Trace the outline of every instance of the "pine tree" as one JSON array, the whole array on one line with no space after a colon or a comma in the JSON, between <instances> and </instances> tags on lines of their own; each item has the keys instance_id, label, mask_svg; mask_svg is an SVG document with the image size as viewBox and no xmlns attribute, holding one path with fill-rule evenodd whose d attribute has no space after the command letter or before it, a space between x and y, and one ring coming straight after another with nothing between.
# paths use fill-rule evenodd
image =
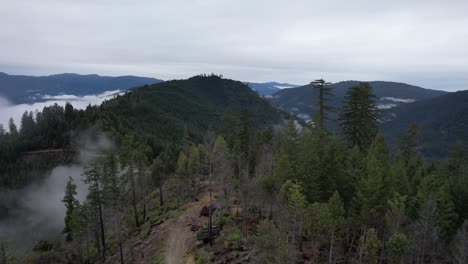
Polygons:
<instances>
[{"instance_id":1,"label":"pine tree","mask_svg":"<svg viewBox=\"0 0 468 264\"><path fill-rule=\"evenodd\" d=\"M135 160L140 154L135 154L138 147L133 138L129 136L124 138L120 152L120 160L123 168L127 168L126 175L126 180L130 186L131 197L131 201L133 209L133 215L136 228L140 226L139 218L138 216L136 186L135 172L136 168Z\"/></svg>"},{"instance_id":2,"label":"pine tree","mask_svg":"<svg viewBox=\"0 0 468 264\"><path fill-rule=\"evenodd\" d=\"M452 248L452 255L453 263L456 264L461 264L468 263L468 220L465 220L462 225L457 232L457 233L453 241Z\"/></svg>"},{"instance_id":3,"label":"pine tree","mask_svg":"<svg viewBox=\"0 0 468 264\"><path fill-rule=\"evenodd\" d=\"M302 240L304 221L304 216L307 205L306 197L303 195L301 186L297 183L293 183L291 180L287 180L281 188L280 193L281 201L285 208L287 213L285 216L286 218L287 228L289 231L289 233L287 241L294 243L298 238L301 248L302 246Z\"/></svg>"},{"instance_id":4,"label":"pine tree","mask_svg":"<svg viewBox=\"0 0 468 264\"><path fill-rule=\"evenodd\" d=\"M318 258L320 254L319 250L324 243L324 240L328 242L330 237L328 232L329 228L330 220L330 215L329 208L327 204L315 202L308 207L305 215L304 230L307 237L311 240L312 248L312 258L314 261L314 263L318 263Z\"/></svg>"},{"instance_id":5,"label":"pine tree","mask_svg":"<svg viewBox=\"0 0 468 264\"><path fill-rule=\"evenodd\" d=\"M362 83L357 86L350 88L346 94L342 110L338 120L342 128L343 133L347 139L348 139L352 146L358 146L361 150L365 150L370 145L378 131L378 126L379 112L376 105L376 97L372 93L372 87L367 83Z\"/></svg>"},{"instance_id":6,"label":"pine tree","mask_svg":"<svg viewBox=\"0 0 468 264\"><path fill-rule=\"evenodd\" d=\"M103 197L104 203L113 212L107 216L111 219L110 223L116 237L120 255L120 262L123 264L123 242L124 230L122 219L124 214L125 206L127 205L126 198L127 181L124 175L118 172L118 164L115 156L111 154L103 160L104 171L103 176ZM86 217L85 207L82 207L81 217Z\"/></svg>"},{"instance_id":7,"label":"pine tree","mask_svg":"<svg viewBox=\"0 0 468 264\"><path fill-rule=\"evenodd\" d=\"M465 148L465 146L462 142L458 142L451 148L448 159L445 166L445 173L449 181L450 187L450 191L453 196L456 210L461 219L468 219L468 188L465 187L468 186L468 154Z\"/></svg>"},{"instance_id":8,"label":"pine tree","mask_svg":"<svg viewBox=\"0 0 468 264\"><path fill-rule=\"evenodd\" d=\"M167 168L168 164L167 159L167 154L163 152L162 154L161 152L153 162L151 169L151 178L154 186L158 188L159 190L159 194L160 206L164 205L163 187L164 181L166 177Z\"/></svg>"},{"instance_id":9,"label":"pine tree","mask_svg":"<svg viewBox=\"0 0 468 264\"><path fill-rule=\"evenodd\" d=\"M0 264L8 264L7 260L7 256L6 251L5 242L2 240L0 240Z\"/></svg>"},{"instance_id":10,"label":"pine tree","mask_svg":"<svg viewBox=\"0 0 468 264\"><path fill-rule=\"evenodd\" d=\"M31 138L34 134L33 135L35 128L36 124L35 123L32 111L28 112L29 111L25 111L22 116L21 121L21 128L20 133L23 138L23 140L31 140Z\"/></svg>"},{"instance_id":11,"label":"pine tree","mask_svg":"<svg viewBox=\"0 0 468 264\"><path fill-rule=\"evenodd\" d=\"M89 248L88 233L88 227L89 223L88 214L87 210L88 210L86 203L82 205L76 205L71 215L70 220L70 228L74 243L77 245L77 249L79 253L80 261L79 263L85 263L84 259L85 259L83 251L83 244L86 243L86 259L89 260L90 256Z\"/></svg>"},{"instance_id":12,"label":"pine tree","mask_svg":"<svg viewBox=\"0 0 468 264\"><path fill-rule=\"evenodd\" d=\"M330 245L329 250L329 264L334 263L333 258L334 248L336 240L340 238L343 233L346 222L345 221L345 212L343 203L339 194L336 190L335 192L328 202L327 204L328 212L329 212L328 229Z\"/></svg>"},{"instance_id":13,"label":"pine tree","mask_svg":"<svg viewBox=\"0 0 468 264\"><path fill-rule=\"evenodd\" d=\"M187 162L187 169L189 173L189 180L191 184L194 189L195 192L196 190L196 184L200 170L201 165L200 162L200 154L198 149L194 144L190 149L190 151Z\"/></svg>"},{"instance_id":14,"label":"pine tree","mask_svg":"<svg viewBox=\"0 0 468 264\"><path fill-rule=\"evenodd\" d=\"M346 178L345 168L346 160L346 156L347 152L345 146L339 139L335 137L331 137L329 143L320 142L319 144L325 145L323 153L320 157L319 167L317 168L319 188L320 188L320 197L321 201L326 201L333 195L336 190L341 190L346 189L340 186L345 186L349 184L349 179Z\"/></svg>"},{"instance_id":15,"label":"pine tree","mask_svg":"<svg viewBox=\"0 0 468 264\"><path fill-rule=\"evenodd\" d=\"M284 183L287 179L298 180L298 168L299 132L295 125L294 120L289 120L288 127L284 131L280 138L278 154L277 160L274 169L273 173L276 180L280 184Z\"/></svg>"},{"instance_id":16,"label":"pine tree","mask_svg":"<svg viewBox=\"0 0 468 264\"><path fill-rule=\"evenodd\" d=\"M419 134L419 128L416 124L412 124L407 130L404 135L401 139L399 145L399 151L402 158L406 166L407 163L408 165L409 160L414 157L418 155L418 150L419 144L418 140Z\"/></svg>"},{"instance_id":17,"label":"pine tree","mask_svg":"<svg viewBox=\"0 0 468 264\"><path fill-rule=\"evenodd\" d=\"M256 258L257 263L262 264L282 264L287 263L288 258L287 257L286 250L287 246L284 241L283 235L278 228L277 229L272 221L264 220L258 224L257 230L257 234L254 239L256 251L257 251Z\"/></svg>"},{"instance_id":18,"label":"pine tree","mask_svg":"<svg viewBox=\"0 0 468 264\"><path fill-rule=\"evenodd\" d=\"M315 120L317 124L317 128L322 132L326 132L326 123L329 119L328 114L329 112L333 112L335 109L327 103L331 100L332 90L331 83L327 82L322 79L318 79L311 83L314 88L318 91L318 96L317 105L318 111Z\"/></svg>"},{"instance_id":19,"label":"pine tree","mask_svg":"<svg viewBox=\"0 0 468 264\"><path fill-rule=\"evenodd\" d=\"M241 155L245 158L249 157L250 148L251 132L251 124L250 126L251 119L249 110L245 109L241 110L239 121L237 123L237 139L235 143L235 147L237 155Z\"/></svg>"},{"instance_id":20,"label":"pine tree","mask_svg":"<svg viewBox=\"0 0 468 264\"><path fill-rule=\"evenodd\" d=\"M441 235L451 236L455 230L458 219L458 215L456 214L455 207L450 191L449 185L443 178L436 174L432 173L422 179L417 191L416 198L419 204L422 205L426 204L429 199L433 199L435 203L435 207L434 211L435 223Z\"/></svg>"},{"instance_id":21,"label":"pine tree","mask_svg":"<svg viewBox=\"0 0 468 264\"><path fill-rule=\"evenodd\" d=\"M183 193L185 193L186 196L187 194L187 187L188 189L186 178L187 180L188 170L188 159L186 155L183 151L181 151L177 160L176 172L178 177L179 177L179 186L181 186L183 185L185 189Z\"/></svg>"},{"instance_id":22,"label":"pine tree","mask_svg":"<svg viewBox=\"0 0 468 264\"><path fill-rule=\"evenodd\" d=\"M416 263L426 263L426 261L432 262L435 256L438 242L440 237L440 229L437 225L437 204L435 199L433 195L430 195L425 201L422 205L419 211L418 219L413 225L411 229L412 247L414 252L412 255L413 260L409 262Z\"/></svg>"},{"instance_id":23,"label":"pine tree","mask_svg":"<svg viewBox=\"0 0 468 264\"><path fill-rule=\"evenodd\" d=\"M13 118L10 118L9 121L9 131L11 135L16 135L18 134L18 130L16 124L14 122Z\"/></svg>"},{"instance_id":24,"label":"pine tree","mask_svg":"<svg viewBox=\"0 0 468 264\"><path fill-rule=\"evenodd\" d=\"M394 192L396 192L402 195L406 195L409 194L410 190L410 185L409 180L407 175L407 171L405 167L405 164L403 160L397 160L395 161L394 161L391 167L391 174L390 178L388 182L389 186L388 187Z\"/></svg>"},{"instance_id":25,"label":"pine tree","mask_svg":"<svg viewBox=\"0 0 468 264\"><path fill-rule=\"evenodd\" d=\"M392 235L389 239L386 244L388 251L389 259L389 263L401 264L408 249L408 245L409 243L407 238L405 234L397 233Z\"/></svg>"},{"instance_id":26,"label":"pine tree","mask_svg":"<svg viewBox=\"0 0 468 264\"><path fill-rule=\"evenodd\" d=\"M371 228L367 230L365 240L364 247L365 245L365 251L367 259L367 263L372 264L377 264L378 262L379 251L381 247L381 241L378 239L377 232L374 228Z\"/></svg>"},{"instance_id":27,"label":"pine tree","mask_svg":"<svg viewBox=\"0 0 468 264\"><path fill-rule=\"evenodd\" d=\"M366 160L365 168L366 172L360 179L358 185L356 195L353 200L353 206L360 217L362 224L378 224L382 218L384 213L384 209L391 193L389 189L388 182L390 177L389 164L389 154L383 136L378 136L370 147Z\"/></svg>"},{"instance_id":28,"label":"pine tree","mask_svg":"<svg viewBox=\"0 0 468 264\"><path fill-rule=\"evenodd\" d=\"M218 182L222 184L226 198L226 203L229 203L230 195L234 187L234 184L232 176L233 171L230 156L229 150L226 142L222 136L218 136L214 144L213 149L213 160L212 165L214 178L218 180Z\"/></svg>"},{"instance_id":29,"label":"pine tree","mask_svg":"<svg viewBox=\"0 0 468 264\"><path fill-rule=\"evenodd\" d=\"M388 202L388 207L387 212L385 216L387 228L390 234L391 235L395 234L401 231L401 228L404 223L406 219L405 211L406 211L407 196L401 196L397 191L393 196Z\"/></svg>"},{"instance_id":30,"label":"pine tree","mask_svg":"<svg viewBox=\"0 0 468 264\"><path fill-rule=\"evenodd\" d=\"M77 206L78 202L75 198L77 186L73 183L73 180L70 176L69 178L66 185L64 197L62 201L65 205L66 209L65 222L65 226L62 232L64 233L66 237L66 241L71 241L73 240L72 231L70 225L71 220L71 216L75 207Z\"/></svg>"},{"instance_id":31,"label":"pine tree","mask_svg":"<svg viewBox=\"0 0 468 264\"><path fill-rule=\"evenodd\" d=\"M340 193L343 197L343 200L347 208L349 207L357 189L361 178L365 173L365 167L364 160L363 156L358 147L353 147L347 154L347 158L345 162L345 169L344 173L347 180L341 187Z\"/></svg>"},{"instance_id":32,"label":"pine tree","mask_svg":"<svg viewBox=\"0 0 468 264\"><path fill-rule=\"evenodd\" d=\"M88 190L89 190L87 198L92 211L96 216L96 224L98 228L99 235L96 235L96 238L100 238L102 246L102 256L105 261L106 255L106 238L104 218L104 203L102 185L102 174L96 164L85 170L84 174L85 176L85 182L89 185Z\"/></svg>"}]
</instances>

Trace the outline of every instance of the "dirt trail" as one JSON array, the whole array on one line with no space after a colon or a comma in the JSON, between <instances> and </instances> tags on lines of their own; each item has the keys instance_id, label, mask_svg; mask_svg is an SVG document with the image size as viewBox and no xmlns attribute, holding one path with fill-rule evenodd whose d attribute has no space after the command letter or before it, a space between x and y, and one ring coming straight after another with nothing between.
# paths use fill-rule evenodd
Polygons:
<instances>
[{"instance_id":1,"label":"dirt trail","mask_svg":"<svg viewBox=\"0 0 468 264\"><path fill-rule=\"evenodd\" d=\"M175 223L172 223L167 233L167 239L165 253L165 264L183 264L186 256L190 248L194 243L194 234L190 230L189 224L191 224L193 219L200 221L199 217L200 211L203 205L207 205L209 202L209 195L205 195L203 198L196 202L189 203L184 206L185 211L175 220Z\"/></svg>"},{"instance_id":2,"label":"dirt trail","mask_svg":"<svg viewBox=\"0 0 468 264\"><path fill-rule=\"evenodd\" d=\"M199 218L200 211L203 206L209 204L209 195L207 192L203 197L196 201L183 205L179 214L174 218L170 219L155 227L147 235L143 232L137 236L127 240L124 243L124 257L126 262L142 264L150 264L154 263L154 258L159 256L163 258L165 264L186 264L185 261L187 258L187 263L195 263L193 255L189 255L194 243L195 235L190 230L189 224L194 220L201 224L206 224L207 220L206 217ZM106 263L120 263L118 251L108 256Z\"/></svg>"}]
</instances>

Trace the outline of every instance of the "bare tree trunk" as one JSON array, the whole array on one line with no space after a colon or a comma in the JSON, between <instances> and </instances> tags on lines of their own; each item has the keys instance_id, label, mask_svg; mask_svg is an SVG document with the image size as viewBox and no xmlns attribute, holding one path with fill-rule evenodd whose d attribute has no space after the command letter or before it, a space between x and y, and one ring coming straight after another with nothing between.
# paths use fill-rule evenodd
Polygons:
<instances>
[{"instance_id":1,"label":"bare tree trunk","mask_svg":"<svg viewBox=\"0 0 468 264\"><path fill-rule=\"evenodd\" d=\"M349 263L349 258L351 254L351 253L354 243L356 235L354 231L352 235L351 241L348 247L348 251L346 257L346 263Z\"/></svg>"},{"instance_id":2,"label":"bare tree trunk","mask_svg":"<svg viewBox=\"0 0 468 264\"><path fill-rule=\"evenodd\" d=\"M134 214L134 218L136 227L139 227L138 213L137 208L136 197L135 184L133 174L133 165L134 164L130 163L130 179L131 183L132 199L132 203Z\"/></svg>"},{"instance_id":3,"label":"bare tree trunk","mask_svg":"<svg viewBox=\"0 0 468 264\"><path fill-rule=\"evenodd\" d=\"M273 216L273 198L271 198L270 201L270 205L269 216L269 220L272 220Z\"/></svg>"},{"instance_id":4,"label":"bare tree trunk","mask_svg":"<svg viewBox=\"0 0 468 264\"><path fill-rule=\"evenodd\" d=\"M332 262L333 251L334 241L335 240L334 235L334 231L332 231L330 244L329 255L329 264L333 263Z\"/></svg>"},{"instance_id":5,"label":"bare tree trunk","mask_svg":"<svg viewBox=\"0 0 468 264\"><path fill-rule=\"evenodd\" d=\"M119 240L119 245L120 259L120 263L123 264L124 264L123 250L122 246L122 242L120 241Z\"/></svg>"},{"instance_id":6,"label":"bare tree trunk","mask_svg":"<svg viewBox=\"0 0 468 264\"><path fill-rule=\"evenodd\" d=\"M104 262L105 262L106 254L106 249L105 234L104 225L102 209L101 201L99 201L99 213L100 225L101 237L103 249L102 253Z\"/></svg>"},{"instance_id":7,"label":"bare tree trunk","mask_svg":"<svg viewBox=\"0 0 468 264\"><path fill-rule=\"evenodd\" d=\"M143 223L146 223L146 212L147 214L146 207L146 194L145 197L143 199Z\"/></svg>"},{"instance_id":8,"label":"bare tree trunk","mask_svg":"<svg viewBox=\"0 0 468 264\"><path fill-rule=\"evenodd\" d=\"M90 259L88 258L90 258L89 245L89 235L87 231L86 238L86 252L87 250L86 255L87 253L86 259L86 263L89 264Z\"/></svg>"},{"instance_id":9,"label":"bare tree trunk","mask_svg":"<svg viewBox=\"0 0 468 264\"><path fill-rule=\"evenodd\" d=\"M162 207L164 205L163 196L162 184L160 184L159 187L159 192L160 206Z\"/></svg>"},{"instance_id":10,"label":"bare tree trunk","mask_svg":"<svg viewBox=\"0 0 468 264\"><path fill-rule=\"evenodd\" d=\"M209 193L210 197L209 214L209 230L210 246L213 246L212 229L212 188L212 151L210 148L209 153Z\"/></svg>"}]
</instances>

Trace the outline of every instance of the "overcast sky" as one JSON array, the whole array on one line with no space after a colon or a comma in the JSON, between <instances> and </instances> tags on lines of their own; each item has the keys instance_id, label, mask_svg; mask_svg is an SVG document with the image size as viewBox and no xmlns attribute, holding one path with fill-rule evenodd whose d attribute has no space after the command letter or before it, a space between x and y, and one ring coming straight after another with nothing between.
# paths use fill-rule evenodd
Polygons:
<instances>
[{"instance_id":1,"label":"overcast sky","mask_svg":"<svg viewBox=\"0 0 468 264\"><path fill-rule=\"evenodd\" d=\"M0 71L13 74L45 75L64 72L93 73L104 75L137 75L168 79L183 78L202 73L218 73L230 78L248 81L277 81L304 84L319 76L334 82L342 80L377 80L400 81L435 89L454 90L468 89L468 0L398 0L386 1L366 0L342 1L286 0L281 1L231 0L58 0L0 0Z\"/></svg>"}]
</instances>

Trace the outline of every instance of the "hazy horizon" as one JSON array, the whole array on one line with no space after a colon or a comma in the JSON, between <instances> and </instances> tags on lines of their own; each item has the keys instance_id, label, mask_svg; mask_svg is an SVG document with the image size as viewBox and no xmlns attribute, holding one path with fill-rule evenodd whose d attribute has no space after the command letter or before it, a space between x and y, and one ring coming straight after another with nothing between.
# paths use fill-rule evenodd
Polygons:
<instances>
[{"instance_id":1,"label":"hazy horizon","mask_svg":"<svg viewBox=\"0 0 468 264\"><path fill-rule=\"evenodd\" d=\"M177 79L184 79L192 77L199 74L196 74L185 77L170 79L163 79L157 76L149 76L141 75L143 76L127 74L106 75L108 74L91 73L83 72L85 73L69 72L61 72L46 74L25 74L15 73L0 71L0 73L4 73L11 76L20 76L43 77L66 74L75 74L84 76L89 75L97 75L101 77L116 77L129 76L158 79L164 81L172 80ZM348 81L373 82L381 81L386 82L405 83L411 85L420 87L426 89L445 91L450 92L454 92L459 91L468 90L468 85L466 89L452 90L448 90L439 88L435 88L417 85L417 84L405 82L397 80L384 80L379 79L371 80L349 79L342 79L332 83L336 83ZM246 83L266 83L270 82L285 83L293 85L297 85L298 87L303 86L308 84L315 79L323 78L325 77L316 77L311 79L309 82L305 83L290 82L278 80L263 80L259 81L243 80L233 79ZM296 88L296 87L278 87L279 89L283 89ZM224 75L221 73L214 73L217 74L221 74L225 78L234 79ZM201 74L209 74L207 73L198 73Z\"/></svg>"},{"instance_id":2,"label":"hazy horizon","mask_svg":"<svg viewBox=\"0 0 468 264\"><path fill-rule=\"evenodd\" d=\"M433 89L451 91L468 89L468 31L467 2L453 1L401 1L381 2L362 0L350 2L334 1L251 1L207 0L166 2L145 0L136 2L125 0L107 1L69 1L47 0L32 4L28 1L4 1L0 13L0 23L5 26L0 33L0 49L3 55L0 59L0 71L30 75L47 75L60 72L91 73L102 75L130 75L156 77L164 80L185 78L201 73L219 73L229 78L254 82L273 81L302 84L321 77L332 82L344 80L378 80L402 82Z\"/></svg>"}]
</instances>

